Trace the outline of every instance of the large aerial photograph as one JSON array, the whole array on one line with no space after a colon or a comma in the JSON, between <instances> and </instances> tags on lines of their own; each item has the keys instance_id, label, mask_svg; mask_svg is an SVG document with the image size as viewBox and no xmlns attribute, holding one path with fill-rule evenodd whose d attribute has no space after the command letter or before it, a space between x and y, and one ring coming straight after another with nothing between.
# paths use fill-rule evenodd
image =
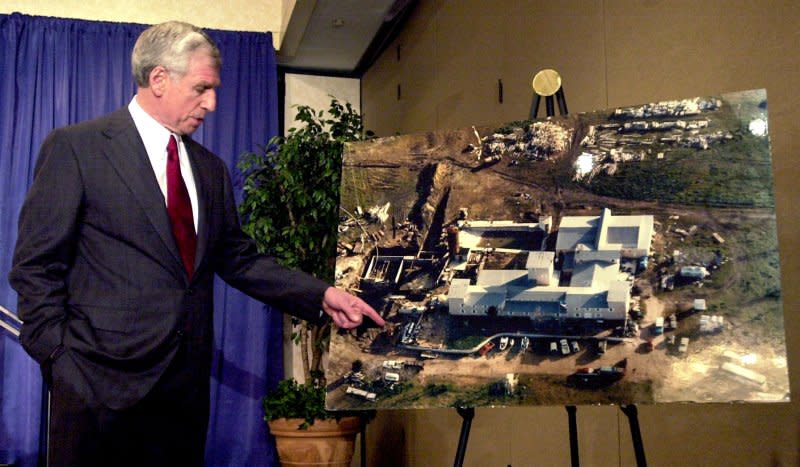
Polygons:
<instances>
[{"instance_id":1,"label":"large aerial photograph","mask_svg":"<svg viewBox=\"0 0 800 467\"><path fill-rule=\"evenodd\" d=\"M385 329L369 326L332 332L327 370L327 407L332 410L536 405L635 404L679 402L740 402L765 403L789 400L789 393L766 94L765 90L674 100L573 115L374 139L350 144L344 153L335 284L362 297L388 321Z\"/></svg>"}]
</instances>

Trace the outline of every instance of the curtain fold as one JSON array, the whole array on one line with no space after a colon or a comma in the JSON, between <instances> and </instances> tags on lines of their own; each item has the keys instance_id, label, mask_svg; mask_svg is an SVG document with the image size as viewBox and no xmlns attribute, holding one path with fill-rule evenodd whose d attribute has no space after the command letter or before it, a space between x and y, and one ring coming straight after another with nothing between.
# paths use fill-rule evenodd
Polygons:
<instances>
[{"instance_id":1,"label":"curtain fold","mask_svg":"<svg viewBox=\"0 0 800 467\"><path fill-rule=\"evenodd\" d=\"M17 14L0 15L0 158L0 305L14 311L17 297L6 281L16 238L18 214L30 183L39 146L52 129L102 115L127 104L135 93L135 84L131 75L130 52L144 25L37 17ZM274 465L278 464L261 415L260 397L282 377L281 314L218 282L215 286L215 352L212 382L211 414L206 455L207 466ZM236 166L238 155L263 143L278 132L277 73L271 34L206 30L221 49L223 64L216 111L192 137L224 159L238 189L242 185ZM40 445L42 384L37 367L9 334L0 335L0 462L24 466L35 466L42 453Z\"/></svg>"}]
</instances>

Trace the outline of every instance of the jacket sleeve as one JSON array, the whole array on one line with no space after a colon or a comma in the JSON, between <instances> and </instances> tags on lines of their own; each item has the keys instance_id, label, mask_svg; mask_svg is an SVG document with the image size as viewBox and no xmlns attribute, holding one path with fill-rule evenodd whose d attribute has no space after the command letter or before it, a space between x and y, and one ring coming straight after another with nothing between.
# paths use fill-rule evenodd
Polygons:
<instances>
[{"instance_id":1,"label":"jacket sleeve","mask_svg":"<svg viewBox=\"0 0 800 467\"><path fill-rule=\"evenodd\" d=\"M274 258L258 252L255 242L241 230L238 214L234 199L230 176L223 164L224 204L220 214L224 216L223 233L219 248L215 255L218 262L216 272L229 284L254 298L276 307L282 311L308 321L318 323L328 319L321 309L324 292L331 285L304 272L289 269L278 264Z\"/></svg>"},{"instance_id":2,"label":"jacket sleeve","mask_svg":"<svg viewBox=\"0 0 800 467\"><path fill-rule=\"evenodd\" d=\"M18 236L14 252L12 268L9 274L9 282L18 294L18 314L23 323L20 336L21 343L28 353L40 364L45 364L60 353L66 312L66 279L74 254L78 219L80 214L83 196L81 177L74 150L67 138L60 130L54 130L43 143L35 168L33 183L27 194L20 214Z\"/></svg>"}]
</instances>

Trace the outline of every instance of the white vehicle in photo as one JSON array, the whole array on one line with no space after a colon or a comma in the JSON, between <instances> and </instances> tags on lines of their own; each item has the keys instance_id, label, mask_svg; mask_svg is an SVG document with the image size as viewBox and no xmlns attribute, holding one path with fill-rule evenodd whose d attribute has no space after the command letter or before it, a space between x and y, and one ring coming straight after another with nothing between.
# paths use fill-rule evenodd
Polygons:
<instances>
[{"instance_id":1,"label":"white vehicle in photo","mask_svg":"<svg viewBox=\"0 0 800 467\"><path fill-rule=\"evenodd\" d=\"M384 360L382 364L383 368L390 369L402 369L403 367L403 363L399 361L393 360Z\"/></svg>"},{"instance_id":2,"label":"white vehicle in photo","mask_svg":"<svg viewBox=\"0 0 800 467\"><path fill-rule=\"evenodd\" d=\"M558 342L560 342L560 346L561 352L564 355L568 355L570 352L570 348L567 339L562 339Z\"/></svg>"},{"instance_id":3,"label":"white vehicle in photo","mask_svg":"<svg viewBox=\"0 0 800 467\"><path fill-rule=\"evenodd\" d=\"M400 374L393 372L386 372L384 376L384 380L390 382L399 382L400 378Z\"/></svg>"}]
</instances>

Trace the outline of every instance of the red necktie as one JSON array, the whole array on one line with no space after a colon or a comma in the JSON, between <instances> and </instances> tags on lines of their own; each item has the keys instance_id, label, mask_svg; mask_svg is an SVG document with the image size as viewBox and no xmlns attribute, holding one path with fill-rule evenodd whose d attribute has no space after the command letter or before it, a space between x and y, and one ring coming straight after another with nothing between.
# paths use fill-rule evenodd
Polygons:
<instances>
[{"instance_id":1,"label":"red necktie","mask_svg":"<svg viewBox=\"0 0 800 467\"><path fill-rule=\"evenodd\" d=\"M181 174L177 143L174 135L170 135L167 151L167 210L172 226L173 234L180 252L184 266L190 279L193 272L197 240L194 225L191 203L187 188Z\"/></svg>"}]
</instances>

